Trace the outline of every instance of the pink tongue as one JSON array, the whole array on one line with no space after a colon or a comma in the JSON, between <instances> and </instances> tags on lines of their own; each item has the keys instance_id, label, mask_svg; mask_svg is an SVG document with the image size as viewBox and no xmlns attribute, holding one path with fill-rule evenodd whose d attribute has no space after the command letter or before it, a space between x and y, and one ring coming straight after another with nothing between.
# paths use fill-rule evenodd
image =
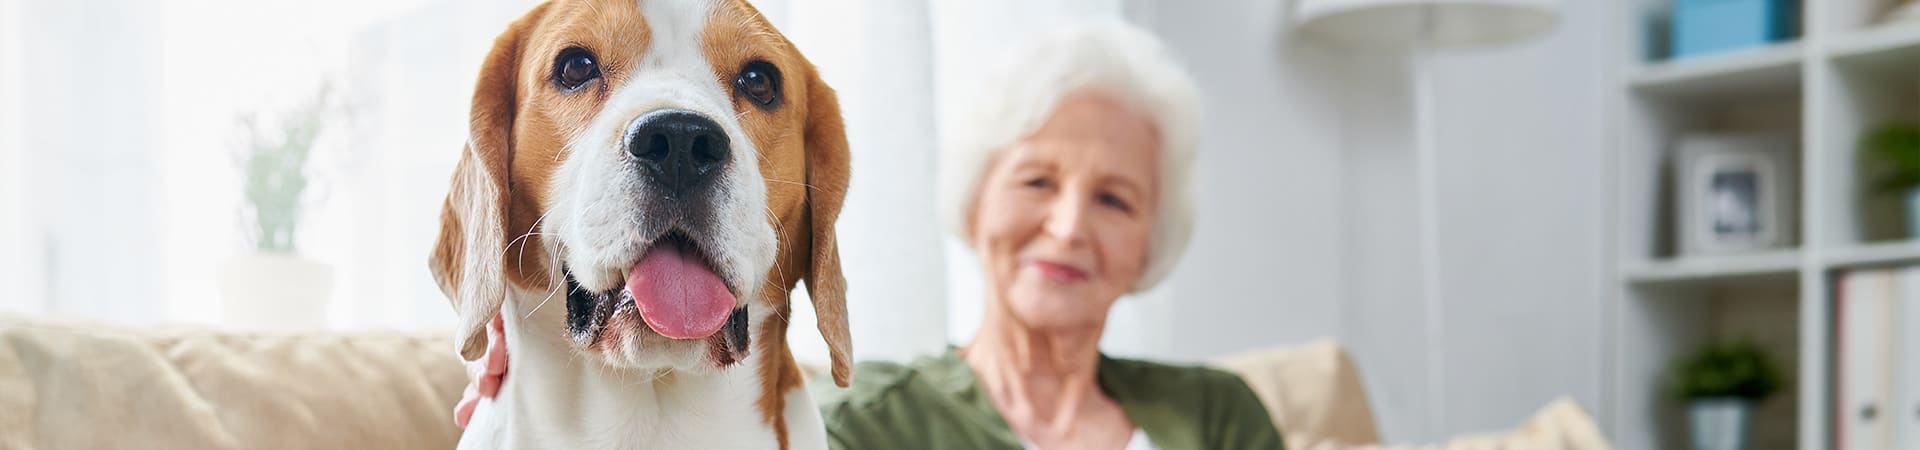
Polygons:
<instances>
[{"instance_id":1,"label":"pink tongue","mask_svg":"<svg viewBox=\"0 0 1920 450\"><path fill-rule=\"evenodd\" d=\"M625 286L634 299L645 322L659 334L674 339L691 339L704 338L715 333L724 325L734 306L735 299L718 276L702 262L677 245L667 244L654 247L630 272Z\"/></svg>"}]
</instances>

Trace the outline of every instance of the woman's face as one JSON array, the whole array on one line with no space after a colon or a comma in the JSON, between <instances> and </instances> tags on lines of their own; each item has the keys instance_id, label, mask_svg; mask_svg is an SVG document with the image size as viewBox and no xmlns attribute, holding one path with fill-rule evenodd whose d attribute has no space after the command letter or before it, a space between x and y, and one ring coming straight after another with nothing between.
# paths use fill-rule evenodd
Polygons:
<instances>
[{"instance_id":1,"label":"woman's face","mask_svg":"<svg viewBox=\"0 0 1920 450\"><path fill-rule=\"evenodd\" d=\"M998 293L1015 320L1031 328L1065 328L1102 326L1112 304L1134 286L1143 273L1158 206L1158 135L1148 116L1098 91L1080 90L1063 98L1039 130L1000 153L983 180L972 220L973 246L980 253L989 288Z\"/></svg>"}]
</instances>

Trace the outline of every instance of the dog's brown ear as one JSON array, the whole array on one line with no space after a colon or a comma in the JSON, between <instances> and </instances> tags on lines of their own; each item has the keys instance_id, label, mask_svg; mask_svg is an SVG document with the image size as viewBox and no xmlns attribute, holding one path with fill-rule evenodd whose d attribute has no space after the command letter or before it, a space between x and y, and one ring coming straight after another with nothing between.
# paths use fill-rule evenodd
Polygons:
<instances>
[{"instance_id":1,"label":"dog's brown ear","mask_svg":"<svg viewBox=\"0 0 1920 450\"><path fill-rule=\"evenodd\" d=\"M850 155L836 94L819 77L817 71L808 78L807 119L805 134L805 146L807 197L811 243L810 261L805 278L807 287L818 321L819 331L827 343L831 359L831 372L835 383L841 387L849 386L852 378L851 355L851 339L846 310L846 282L841 270L834 225L843 203L849 180L850 168Z\"/></svg>"},{"instance_id":2,"label":"dog's brown ear","mask_svg":"<svg viewBox=\"0 0 1920 450\"><path fill-rule=\"evenodd\" d=\"M506 218L511 190L510 167L519 55L525 31L545 9L544 4L513 23L499 36L482 64L471 106L469 139L458 161L441 217L441 230L430 256L429 267L441 289L453 306L458 317L456 349L465 360L477 360L486 348L486 326L501 309L508 287L505 270Z\"/></svg>"}]
</instances>

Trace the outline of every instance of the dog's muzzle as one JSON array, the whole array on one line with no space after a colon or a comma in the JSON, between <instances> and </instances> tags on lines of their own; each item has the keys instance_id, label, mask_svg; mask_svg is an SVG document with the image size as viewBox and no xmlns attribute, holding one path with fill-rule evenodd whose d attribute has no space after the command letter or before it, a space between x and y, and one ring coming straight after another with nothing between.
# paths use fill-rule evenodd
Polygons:
<instances>
[{"instance_id":1,"label":"dog's muzzle","mask_svg":"<svg viewBox=\"0 0 1920 450\"><path fill-rule=\"evenodd\" d=\"M616 219L601 226L633 228L621 230L622 239L595 244L610 246L631 245L640 249L631 261L617 261L622 267L566 267L568 328L573 338L587 348L605 348L610 340L658 338L708 342L713 360L724 366L746 357L749 348L747 315L736 299L751 292L725 258L735 247L722 232L732 188L726 184L733 154L732 139L723 125L707 115L681 109L662 109L644 113L627 124L617 145L625 173L600 182L608 189L622 191L620 205L596 205L626 214L632 221ZM626 282L621 286L581 286L573 271L618 270ZM626 248L593 248L580 251L625 252Z\"/></svg>"}]
</instances>

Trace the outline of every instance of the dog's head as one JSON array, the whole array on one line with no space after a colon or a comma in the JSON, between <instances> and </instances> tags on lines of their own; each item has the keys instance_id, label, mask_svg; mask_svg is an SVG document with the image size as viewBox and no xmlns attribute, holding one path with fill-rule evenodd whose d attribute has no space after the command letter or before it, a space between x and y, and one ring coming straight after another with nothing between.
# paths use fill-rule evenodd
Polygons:
<instances>
[{"instance_id":1,"label":"dog's head","mask_svg":"<svg viewBox=\"0 0 1920 450\"><path fill-rule=\"evenodd\" d=\"M511 295L533 293L522 301L565 306L565 323L535 325L566 334L575 349L619 368L709 370L743 359L753 336L785 330L788 292L804 278L829 347L836 383L848 384L849 340L834 228L848 179L848 151L835 95L800 52L744 0L555 0L536 7L498 37L482 66L472 101L470 137L456 168L429 267L459 315L458 349L464 358L476 359L485 347L484 326Z\"/></svg>"}]
</instances>

